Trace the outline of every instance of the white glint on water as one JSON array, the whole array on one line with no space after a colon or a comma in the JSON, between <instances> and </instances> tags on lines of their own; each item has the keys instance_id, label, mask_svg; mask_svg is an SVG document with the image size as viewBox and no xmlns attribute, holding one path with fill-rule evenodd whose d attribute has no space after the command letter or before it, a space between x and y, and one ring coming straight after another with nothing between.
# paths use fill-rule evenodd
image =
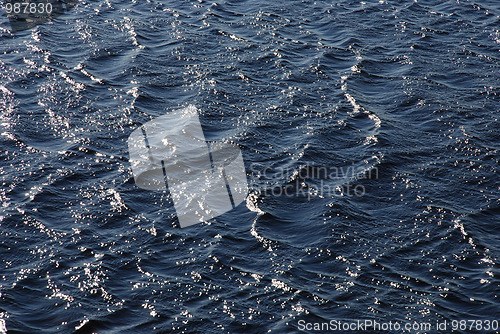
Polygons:
<instances>
[{"instance_id":1,"label":"white glint on water","mask_svg":"<svg viewBox=\"0 0 500 334\"><path fill-rule=\"evenodd\" d=\"M6 324L4 319L0 319L0 334L7 334Z\"/></svg>"}]
</instances>

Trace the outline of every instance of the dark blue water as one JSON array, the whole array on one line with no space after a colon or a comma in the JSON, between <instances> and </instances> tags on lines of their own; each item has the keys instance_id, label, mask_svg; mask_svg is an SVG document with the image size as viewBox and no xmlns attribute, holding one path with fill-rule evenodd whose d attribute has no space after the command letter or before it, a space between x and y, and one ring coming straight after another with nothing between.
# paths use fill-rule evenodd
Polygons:
<instances>
[{"instance_id":1,"label":"dark blue water","mask_svg":"<svg viewBox=\"0 0 500 334\"><path fill-rule=\"evenodd\" d=\"M278 333L301 332L301 324L366 319L403 324L448 322L447 333L453 320L500 320L500 178L500 4L497 0L363 1L153 1L112 0L99 2L83 1L72 11L34 29L12 34L6 14L1 16L0 49L0 333L50 333ZM251 195L236 209L203 224L180 229L169 192L140 190L135 184L129 162L127 138L136 128L154 118L189 104L197 105L207 140L238 143L245 161ZM313 171L354 171L329 177ZM439 332L435 327L411 332Z\"/></svg>"}]
</instances>

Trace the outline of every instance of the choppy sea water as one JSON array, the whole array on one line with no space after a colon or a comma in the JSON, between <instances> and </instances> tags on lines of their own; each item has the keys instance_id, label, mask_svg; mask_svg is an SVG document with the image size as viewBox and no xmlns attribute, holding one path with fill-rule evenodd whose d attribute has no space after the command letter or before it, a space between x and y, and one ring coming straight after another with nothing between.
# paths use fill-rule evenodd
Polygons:
<instances>
[{"instance_id":1,"label":"choppy sea water","mask_svg":"<svg viewBox=\"0 0 500 334\"><path fill-rule=\"evenodd\" d=\"M495 0L365 1L110 1L81 1L71 12L29 30L12 35L6 15L1 16L0 42L0 332L17 333L300 333L304 324L367 319L380 322L429 323L458 320L500 320L499 284L500 214L499 152L500 146L500 3ZM250 194L244 204L208 222L180 230L169 192L138 189L130 169L127 138L139 125L189 104L197 105L207 140L237 143L245 160ZM335 177L326 177L321 171L333 172ZM434 328L412 332L439 332Z\"/></svg>"}]
</instances>

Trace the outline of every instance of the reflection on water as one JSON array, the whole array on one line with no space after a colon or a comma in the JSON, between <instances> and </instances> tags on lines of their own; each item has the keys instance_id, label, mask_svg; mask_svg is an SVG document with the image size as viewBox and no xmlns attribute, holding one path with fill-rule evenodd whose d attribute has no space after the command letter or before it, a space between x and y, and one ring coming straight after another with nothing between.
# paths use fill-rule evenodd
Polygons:
<instances>
[{"instance_id":1,"label":"reflection on water","mask_svg":"<svg viewBox=\"0 0 500 334\"><path fill-rule=\"evenodd\" d=\"M419 2L242 2L214 1L84 2L50 22L13 34L5 15L1 25L0 62L0 332L45 333L100 332L229 332L297 332L299 319L309 322L361 319L407 322L486 318L498 312L498 255L500 242L496 226L500 209L498 179L499 10L496 1L486 0L478 4L469 1ZM136 186L129 158L127 139L139 126L189 104L197 105L204 136L209 143L235 143L241 151L250 186L245 204L204 223L180 230L174 200L168 191L147 191ZM288 196L264 190L296 185L312 191L320 185L341 190L354 183L363 186L364 196ZM303 171L310 167L332 169L356 165L355 177L325 178ZM360 175L376 168L378 177L364 178Z\"/></svg>"}]
</instances>

